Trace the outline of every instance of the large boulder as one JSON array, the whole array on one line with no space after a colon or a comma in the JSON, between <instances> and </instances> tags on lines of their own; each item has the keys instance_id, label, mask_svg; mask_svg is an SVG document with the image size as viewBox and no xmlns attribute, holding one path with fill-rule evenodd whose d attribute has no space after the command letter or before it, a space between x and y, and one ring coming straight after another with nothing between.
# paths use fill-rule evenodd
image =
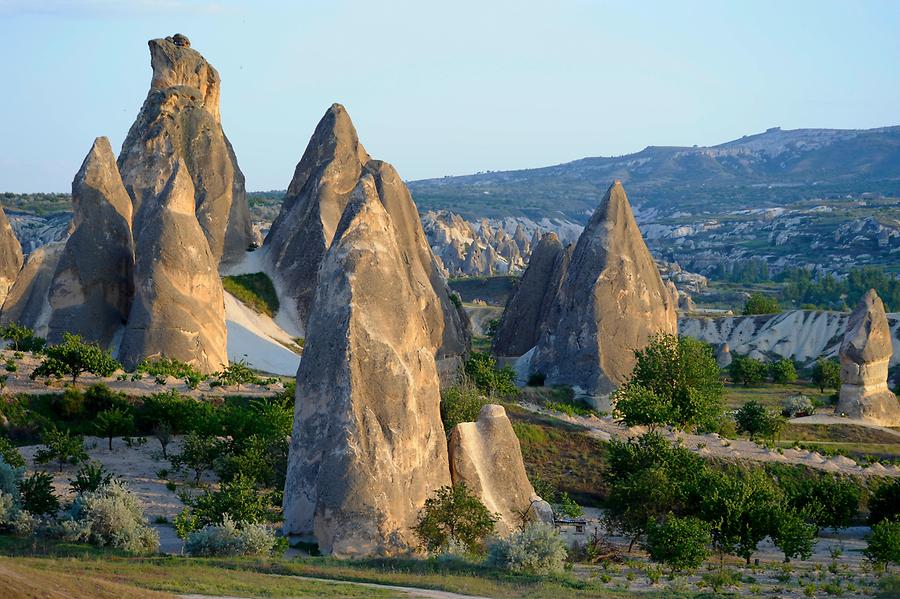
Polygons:
<instances>
[{"instance_id":1,"label":"large boulder","mask_svg":"<svg viewBox=\"0 0 900 599\"><path fill-rule=\"evenodd\" d=\"M478 497L489 511L499 516L495 531L502 536L512 533L530 518L529 514L533 504L542 500L535 493L525 470L519 441L503 406L490 404L483 407L476 422L458 423L450 433L449 452L451 476L454 485L464 483L473 494Z\"/></svg>"},{"instance_id":2,"label":"large boulder","mask_svg":"<svg viewBox=\"0 0 900 599\"><path fill-rule=\"evenodd\" d=\"M571 254L563 247L555 233L548 233L543 236L533 252L527 268L514 294L509 298L494 339L493 350L495 354L503 356L520 356L536 345L547 322L566 272Z\"/></svg>"},{"instance_id":3,"label":"large boulder","mask_svg":"<svg viewBox=\"0 0 900 599\"><path fill-rule=\"evenodd\" d=\"M531 362L532 372L544 373L547 383L572 385L579 392L594 398L601 409L609 409L604 399L628 377L635 363L634 351L643 348L655 334L677 332L677 321L674 300L665 285L635 221L628 199L620 182L616 181L609 189L578 240L547 326L538 343Z\"/></svg>"},{"instance_id":4,"label":"large boulder","mask_svg":"<svg viewBox=\"0 0 900 599\"><path fill-rule=\"evenodd\" d=\"M406 552L418 544L411 529L427 497L450 481L446 441L439 411L440 395L435 355L442 338L441 309L422 263L408 259L409 251L403 247L403 224L389 214L374 174L366 173L358 181L321 265L302 362L298 370L294 424L284 496L284 532L316 541L323 552L341 556L388 555Z\"/></svg>"},{"instance_id":5,"label":"large boulder","mask_svg":"<svg viewBox=\"0 0 900 599\"><path fill-rule=\"evenodd\" d=\"M120 359L127 368L133 368L144 358L174 358L191 364L206 373L216 371L227 365L226 332L223 290L215 258L209 247L194 210L194 189L187 167L179 160L169 180L154 204L155 210L146 214L142 232L135 246L135 294L121 346Z\"/></svg>"},{"instance_id":6,"label":"large boulder","mask_svg":"<svg viewBox=\"0 0 900 599\"><path fill-rule=\"evenodd\" d=\"M887 386L888 368L892 353L892 338L882 301L872 288L863 297L851 315L840 349L841 385L836 413L886 426L900 426L900 405L895 394Z\"/></svg>"},{"instance_id":7,"label":"large boulder","mask_svg":"<svg viewBox=\"0 0 900 599\"><path fill-rule=\"evenodd\" d=\"M72 183L73 209L73 232L67 241L56 270L49 294L49 301L52 312L49 323L48 340L55 343L61 341L65 331L80 334L87 340L108 348L116 333L122 329L127 321L134 289L133 280L134 251L131 228L132 203L121 181L109 140L98 136Z\"/></svg>"},{"instance_id":8,"label":"large boulder","mask_svg":"<svg viewBox=\"0 0 900 599\"><path fill-rule=\"evenodd\" d=\"M37 248L29 256L5 299L0 316L0 324L16 323L31 328L40 336L46 336L51 312L48 295L65 243L57 242Z\"/></svg>"},{"instance_id":9,"label":"large boulder","mask_svg":"<svg viewBox=\"0 0 900 599\"><path fill-rule=\"evenodd\" d=\"M20 243L7 218L4 210L0 206L0 306L4 302L24 263L24 257Z\"/></svg>"},{"instance_id":10,"label":"large boulder","mask_svg":"<svg viewBox=\"0 0 900 599\"><path fill-rule=\"evenodd\" d=\"M134 203L134 236L136 241L141 237L147 216L156 212L161 193L171 178L179 159L185 163L193 183L197 218L217 264L237 261L243 256L253 238L243 176L231 145L222 129L219 110L220 76L201 54L192 49L184 36L149 40L153 76L147 97L123 144L118 163L123 182Z\"/></svg>"},{"instance_id":11,"label":"large boulder","mask_svg":"<svg viewBox=\"0 0 900 599\"><path fill-rule=\"evenodd\" d=\"M304 331L307 327L313 306L319 268L326 252L333 242L338 223L353 191L364 176L371 176L378 191L378 197L393 220L402 251L425 271L439 302L444 320L444 337L437 354L438 359L451 358L467 354L470 342L468 320L462 308L455 305L426 239L418 213L408 189L393 167L388 163L371 159L359 141L355 128L343 105L333 104L319 123L295 171L280 212L272 225L264 244L269 266L281 295L287 296L286 309L292 312Z\"/></svg>"}]
</instances>

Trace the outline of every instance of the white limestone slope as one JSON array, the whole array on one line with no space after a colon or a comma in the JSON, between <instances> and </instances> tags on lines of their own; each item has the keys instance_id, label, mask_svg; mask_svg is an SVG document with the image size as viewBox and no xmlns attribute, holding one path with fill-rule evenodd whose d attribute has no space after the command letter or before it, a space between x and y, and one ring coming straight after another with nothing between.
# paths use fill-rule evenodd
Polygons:
<instances>
[{"instance_id":1,"label":"white limestone slope","mask_svg":"<svg viewBox=\"0 0 900 599\"><path fill-rule=\"evenodd\" d=\"M249 366L264 372L280 375L291 376L295 375L300 361L300 356L287 348L284 344L294 344L293 338L270 317L253 311L230 294L225 292L225 308L227 335L227 352L229 361L245 360Z\"/></svg>"}]
</instances>

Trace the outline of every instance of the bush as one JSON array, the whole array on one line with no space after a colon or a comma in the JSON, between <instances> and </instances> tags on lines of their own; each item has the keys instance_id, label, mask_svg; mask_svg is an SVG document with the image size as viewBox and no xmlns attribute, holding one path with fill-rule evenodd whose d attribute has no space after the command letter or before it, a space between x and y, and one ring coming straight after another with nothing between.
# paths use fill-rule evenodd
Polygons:
<instances>
[{"instance_id":1,"label":"bush","mask_svg":"<svg viewBox=\"0 0 900 599\"><path fill-rule=\"evenodd\" d=\"M811 375L811 381L820 388L820 390L823 394L826 388L830 388L836 391L839 390L841 384L840 379L840 364L836 361L820 357L814 366Z\"/></svg>"},{"instance_id":2,"label":"bush","mask_svg":"<svg viewBox=\"0 0 900 599\"><path fill-rule=\"evenodd\" d=\"M211 524L222 524L226 516L236 522L247 523L260 523L268 520L269 510L269 496L258 491L253 480L242 475L238 475L231 481L223 483L217 492L206 491L202 494L193 498L182 496L182 500L187 506L176 519L176 530L183 539L186 534Z\"/></svg>"},{"instance_id":3,"label":"bush","mask_svg":"<svg viewBox=\"0 0 900 599\"><path fill-rule=\"evenodd\" d=\"M46 340L36 336L33 330L15 323L10 323L0 328L0 338L7 340L16 352L20 351L37 352L41 351L46 344Z\"/></svg>"},{"instance_id":4,"label":"bush","mask_svg":"<svg viewBox=\"0 0 900 599\"><path fill-rule=\"evenodd\" d=\"M73 491L79 494L96 491L101 487L107 485L112 481L113 477L99 462L85 462L78 470L74 478L69 481Z\"/></svg>"},{"instance_id":5,"label":"bush","mask_svg":"<svg viewBox=\"0 0 900 599\"><path fill-rule=\"evenodd\" d=\"M268 381L259 377L243 360L239 360L230 364L221 372L217 374L216 384L220 386L231 386L249 384L263 385L268 383Z\"/></svg>"},{"instance_id":6,"label":"bush","mask_svg":"<svg viewBox=\"0 0 900 599\"><path fill-rule=\"evenodd\" d=\"M46 430L42 435L42 440L44 447L38 449L35 454L35 461L40 464L50 463L55 460L58 464L60 473L65 464L77 464L87 459L87 454L84 449L83 437L70 434L66 431L62 431L54 427Z\"/></svg>"},{"instance_id":7,"label":"bush","mask_svg":"<svg viewBox=\"0 0 900 599\"><path fill-rule=\"evenodd\" d=\"M119 409L126 410L130 407L124 394L113 390L108 386L102 383L97 383L89 386L83 393L84 409L85 413L92 416L104 411L112 409Z\"/></svg>"},{"instance_id":8,"label":"bush","mask_svg":"<svg viewBox=\"0 0 900 599\"><path fill-rule=\"evenodd\" d=\"M64 333L63 343L52 345L44 349L45 358L42 362L30 375L32 379L43 376L61 378L65 376L70 376L73 384L77 382L77 377L86 372L100 376L109 376L122 366L112 358L109 352L92 343L85 343L80 336L69 333Z\"/></svg>"},{"instance_id":9,"label":"bush","mask_svg":"<svg viewBox=\"0 0 900 599\"><path fill-rule=\"evenodd\" d=\"M786 359L781 359L771 364L770 371L773 382L779 384L783 384L792 383L796 381L798 377L796 369L792 360Z\"/></svg>"},{"instance_id":10,"label":"bush","mask_svg":"<svg viewBox=\"0 0 900 599\"><path fill-rule=\"evenodd\" d=\"M849 526L858 513L862 493L860 488L853 480L827 474L823 474L783 482L788 504L818 528L827 527L839 529Z\"/></svg>"},{"instance_id":11,"label":"bush","mask_svg":"<svg viewBox=\"0 0 900 599\"><path fill-rule=\"evenodd\" d=\"M751 439L762 436L774 439L783 427L785 423L783 417L779 414L766 408L758 402L752 400L747 402L736 412L735 417L738 431L749 435Z\"/></svg>"},{"instance_id":12,"label":"bush","mask_svg":"<svg viewBox=\"0 0 900 599\"><path fill-rule=\"evenodd\" d=\"M145 398L137 413L138 427L142 430L152 430L156 425L164 423L168 425L175 434L184 434L194 431L201 431L212 433L218 426L217 418L210 404L181 394L174 390L158 393Z\"/></svg>"},{"instance_id":13,"label":"bush","mask_svg":"<svg viewBox=\"0 0 900 599\"><path fill-rule=\"evenodd\" d=\"M166 377L171 377L183 379L190 388L195 389L206 377L191 365L173 358L163 357L155 360L144 360L136 367L135 372L142 374L147 374L153 377L159 382L164 381Z\"/></svg>"},{"instance_id":14,"label":"bush","mask_svg":"<svg viewBox=\"0 0 900 599\"><path fill-rule=\"evenodd\" d=\"M253 310L273 317L280 307L278 297L274 286L271 280L264 272L223 277L222 282L225 290Z\"/></svg>"},{"instance_id":15,"label":"bush","mask_svg":"<svg viewBox=\"0 0 900 599\"><path fill-rule=\"evenodd\" d=\"M14 466L4 460L0 460L0 494L10 496L18 501L19 492L18 487L24 475L24 464L21 466Z\"/></svg>"},{"instance_id":16,"label":"bush","mask_svg":"<svg viewBox=\"0 0 900 599\"><path fill-rule=\"evenodd\" d=\"M438 552L447 548L452 539L463 543L471 554L482 553L485 538L492 533L498 517L490 512L478 498L469 492L464 483L452 486L445 486L435 491L434 495L427 499L419 515L414 531L421 541L423 548L430 552Z\"/></svg>"},{"instance_id":17,"label":"bush","mask_svg":"<svg viewBox=\"0 0 900 599\"><path fill-rule=\"evenodd\" d=\"M815 412L815 407L809 397L801 394L788 397L783 404L782 415L786 417L791 418L811 415Z\"/></svg>"},{"instance_id":18,"label":"bush","mask_svg":"<svg viewBox=\"0 0 900 599\"><path fill-rule=\"evenodd\" d=\"M50 401L50 406L53 412L53 415L62 420L69 421L86 419L84 394L77 388L71 387L64 390L62 394L53 396Z\"/></svg>"},{"instance_id":19,"label":"bush","mask_svg":"<svg viewBox=\"0 0 900 599\"><path fill-rule=\"evenodd\" d=\"M53 490L53 477L45 472L36 472L18 482L18 487L22 508L34 516L48 515L55 515L60 509L59 501Z\"/></svg>"},{"instance_id":20,"label":"bush","mask_svg":"<svg viewBox=\"0 0 900 599\"><path fill-rule=\"evenodd\" d=\"M873 562L880 564L891 564L900 565L900 520L883 520L872 527L871 533L867 538L868 543L864 553L867 558Z\"/></svg>"},{"instance_id":21,"label":"bush","mask_svg":"<svg viewBox=\"0 0 900 599\"><path fill-rule=\"evenodd\" d=\"M181 453L170 458L171 465L177 470L187 469L193 472L195 477L194 484L199 484L203 474L211 469L222 451L222 443L215 437L199 434L191 431L183 440Z\"/></svg>"},{"instance_id":22,"label":"bush","mask_svg":"<svg viewBox=\"0 0 900 599\"><path fill-rule=\"evenodd\" d=\"M448 435L456 425L462 422L475 422L483 406L490 402L474 385L465 383L460 385L452 386L442 391L440 408L441 416L445 431Z\"/></svg>"},{"instance_id":23,"label":"bush","mask_svg":"<svg viewBox=\"0 0 900 599\"><path fill-rule=\"evenodd\" d=\"M494 540L489 545L487 562L490 566L508 570L516 574L547 575L563 572L567 554L566 545L552 526L541 523L530 523L521 531L505 539Z\"/></svg>"},{"instance_id":24,"label":"bush","mask_svg":"<svg viewBox=\"0 0 900 599\"><path fill-rule=\"evenodd\" d=\"M900 478L895 478L888 482L884 482L877 487L869 502L869 507L870 513L868 519L868 524L873 525L886 519L894 519L900 517ZM7 460L8 463L13 464Z\"/></svg>"},{"instance_id":25,"label":"bush","mask_svg":"<svg viewBox=\"0 0 900 599\"><path fill-rule=\"evenodd\" d=\"M753 385L758 385L764 381L768 370L766 364L759 360L746 356L734 356L731 363L728 368L730 377L735 384L740 384L746 387Z\"/></svg>"},{"instance_id":26,"label":"bush","mask_svg":"<svg viewBox=\"0 0 900 599\"><path fill-rule=\"evenodd\" d=\"M279 539L272 528L268 525L249 523L234 523L229 516L224 516L222 524L210 524L187 535L184 548L187 554L193 556L261 556L271 554L274 549L280 545Z\"/></svg>"},{"instance_id":27,"label":"bush","mask_svg":"<svg viewBox=\"0 0 900 599\"><path fill-rule=\"evenodd\" d=\"M806 523L801 515L792 509L782 510L782 512L776 519L776 531L772 536L776 546L784 553L786 562L794 558L806 560L811 556L816 533L815 527Z\"/></svg>"},{"instance_id":28,"label":"bush","mask_svg":"<svg viewBox=\"0 0 900 599\"><path fill-rule=\"evenodd\" d=\"M743 315L751 315L772 314L782 312L776 298L759 293L753 293L746 299L743 311Z\"/></svg>"},{"instance_id":29,"label":"bush","mask_svg":"<svg viewBox=\"0 0 900 599\"><path fill-rule=\"evenodd\" d=\"M692 517L679 518L670 514L661 522L654 523L649 527L645 548L652 560L669 566L673 572L683 570L690 570L698 568L709 555L708 545L711 541L709 524L699 519Z\"/></svg>"},{"instance_id":30,"label":"bush","mask_svg":"<svg viewBox=\"0 0 900 599\"><path fill-rule=\"evenodd\" d=\"M98 546L114 548L137 553L155 552L159 545L158 533L148 525L139 500L122 482L114 480L94 491L86 492L77 497L68 513L68 520L63 523L64 535L67 540L87 542Z\"/></svg>"},{"instance_id":31,"label":"bush","mask_svg":"<svg viewBox=\"0 0 900 599\"><path fill-rule=\"evenodd\" d=\"M531 373L527 381L527 386L543 387L545 383L546 379L546 375L542 373Z\"/></svg>"},{"instance_id":32,"label":"bush","mask_svg":"<svg viewBox=\"0 0 900 599\"><path fill-rule=\"evenodd\" d=\"M515 373L509 366L505 366L501 369L497 368L496 360L488 354L473 352L465 364L465 373L476 387L485 395L491 398L507 398L517 394L518 390L515 384Z\"/></svg>"},{"instance_id":33,"label":"bush","mask_svg":"<svg viewBox=\"0 0 900 599\"><path fill-rule=\"evenodd\" d=\"M25 460L21 453L18 449L10 440L5 437L0 436L0 458L7 464L16 468L25 466L26 464Z\"/></svg>"}]
</instances>

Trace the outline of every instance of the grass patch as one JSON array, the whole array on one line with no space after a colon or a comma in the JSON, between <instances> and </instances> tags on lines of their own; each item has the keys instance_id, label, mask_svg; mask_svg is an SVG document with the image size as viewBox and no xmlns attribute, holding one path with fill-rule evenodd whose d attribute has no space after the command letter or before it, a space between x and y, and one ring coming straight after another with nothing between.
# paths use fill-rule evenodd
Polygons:
<instances>
[{"instance_id":1,"label":"grass patch","mask_svg":"<svg viewBox=\"0 0 900 599\"><path fill-rule=\"evenodd\" d=\"M728 383L725 386L725 404L728 409L738 409L751 400L759 402L766 407L780 411L783 406L783 402L790 396L802 394L810 398L814 403L818 401L824 404L828 404L833 391L828 390L824 393L820 392L818 388L803 383L787 384L764 384L759 386L745 387Z\"/></svg>"},{"instance_id":2,"label":"grass patch","mask_svg":"<svg viewBox=\"0 0 900 599\"><path fill-rule=\"evenodd\" d=\"M279 301L272 281L265 273L255 273L222 277L223 288L254 311L273 317L279 308Z\"/></svg>"}]
</instances>

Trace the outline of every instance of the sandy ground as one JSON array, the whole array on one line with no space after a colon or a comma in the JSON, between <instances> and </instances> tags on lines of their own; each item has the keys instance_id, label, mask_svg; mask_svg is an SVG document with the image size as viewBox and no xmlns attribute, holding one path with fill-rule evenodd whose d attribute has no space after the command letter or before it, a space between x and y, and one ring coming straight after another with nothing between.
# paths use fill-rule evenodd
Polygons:
<instances>
[{"instance_id":1,"label":"sandy ground","mask_svg":"<svg viewBox=\"0 0 900 599\"><path fill-rule=\"evenodd\" d=\"M746 440L733 440L725 439L714 433L703 435L689 434L668 429L660 429L663 435L674 441L679 440L689 449L700 454L724 459L799 464L824 471L865 476L900 476L900 466L894 465L886 466L876 463L863 467L853 460L843 456L828 457L816 452L790 448L779 451L767 448ZM533 412L552 416L570 423L585 427L590 434L604 441L614 438L624 439L642 434L647 430L643 427L627 427L616 422L610 417L599 418L592 415L588 417L570 416L528 403L522 403L523 407Z\"/></svg>"}]
</instances>

